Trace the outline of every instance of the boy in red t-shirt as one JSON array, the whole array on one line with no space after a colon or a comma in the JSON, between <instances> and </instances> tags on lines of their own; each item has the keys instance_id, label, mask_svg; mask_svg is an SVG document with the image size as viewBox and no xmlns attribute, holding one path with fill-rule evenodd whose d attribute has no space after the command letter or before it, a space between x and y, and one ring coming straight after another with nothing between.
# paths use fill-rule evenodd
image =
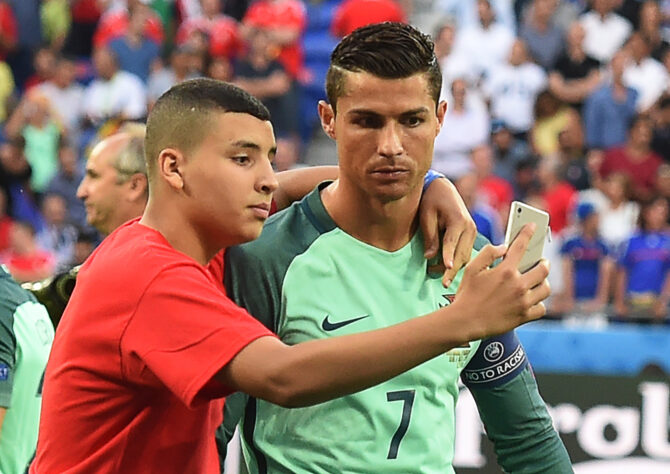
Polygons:
<instances>
[{"instance_id":1,"label":"boy in red t-shirt","mask_svg":"<svg viewBox=\"0 0 670 474\"><path fill-rule=\"evenodd\" d=\"M174 86L157 101L148 118L145 145L150 198L143 216L113 231L83 265L73 294L59 326L44 379L43 407L37 451L30 473L151 472L219 473L213 433L221 421L224 395L238 390L286 407L311 405L374 385L468 341L503 332L545 313L541 302L548 294L546 263L521 276L515 269L534 229L526 228L511 246L504 261L494 269L488 267L506 252L502 247L486 247L467 266L455 303L422 317L376 331L287 346L226 297L222 284L224 247L256 239L261 232L277 182L270 163L277 149L267 109L256 99L235 86L210 79L197 79Z\"/></svg>"}]
</instances>

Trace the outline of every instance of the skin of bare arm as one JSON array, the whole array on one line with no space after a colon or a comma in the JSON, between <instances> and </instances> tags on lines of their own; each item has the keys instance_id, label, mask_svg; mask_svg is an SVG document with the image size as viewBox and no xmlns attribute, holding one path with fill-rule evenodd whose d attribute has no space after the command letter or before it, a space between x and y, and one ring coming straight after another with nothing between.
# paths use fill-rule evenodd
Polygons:
<instances>
[{"instance_id":1,"label":"skin of bare arm","mask_svg":"<svg viewBox=\"0 0 670 474\"><path fill-rule=\"evenodd\" d=\"M307 406L361 390L381 382L468 341L506 332L528 321L540 318L546 313L542 301L551 293L546 278L550 270L545 260L525 274L520 274L516 267L525 250L533 230L533 226L527 226L509 248L487 246L467 266L454 303L427 315L379 330L287 346L277 339L270 337L259 338L244 348L217 375L218 380L231 388L285 407ZM501 265L490 268L494 260L507 254Z\"/></svg>"}]
</instances>

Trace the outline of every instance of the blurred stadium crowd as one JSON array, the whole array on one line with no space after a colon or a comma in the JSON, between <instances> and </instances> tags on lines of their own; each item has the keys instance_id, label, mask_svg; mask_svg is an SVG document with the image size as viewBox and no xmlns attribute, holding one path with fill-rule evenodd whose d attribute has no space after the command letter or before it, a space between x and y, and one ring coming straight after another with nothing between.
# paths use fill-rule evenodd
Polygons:
<instances>
[{"instance_id":1,"label":"blurred stadium crowd","mask_svg":"<svg viewBox=\"0 0 670 474\"><path fill-rule=\"evenodd\" d=\"M516 198L549 211L553 239L547 245L553 293L549 311L555 316L598 323L612 319L668 322L670 251L670 0L129 0L0 0L0 259L18 281L36 281L82 262L102 238L86 223L85 190L80 188L90 147L129 122L142 122L155 100L172 85L188 78L207 76L235 83L263 100L270 110L278 140L277 170L336 162L336 153L316 122L316 101L324 99L323 82L330 51L339 37L364 24L383 20L411 22L433 36L444 75L442 96L450 105L435 146L433 167L455 181L481 232L495 243L501 242L510 202Z\"/></svg>"}]
</instances>

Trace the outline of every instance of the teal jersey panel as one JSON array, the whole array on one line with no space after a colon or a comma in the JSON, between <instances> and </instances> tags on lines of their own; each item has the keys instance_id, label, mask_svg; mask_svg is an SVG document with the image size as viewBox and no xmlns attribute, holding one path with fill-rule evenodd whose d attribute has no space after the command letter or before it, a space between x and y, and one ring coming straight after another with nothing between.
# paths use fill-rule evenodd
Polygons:
<instances>
[{"instance_id":1,"label":"teal jersey panel","mask_svg":"<svg viewBox=\"0 0 670 474\"><path fill-rule=\"evenodd\" d=\"M43 375L54 336L54 330L46 309L36 301L32 295L16 284L6 272L0 270L0 347L2 348L0 356L0 406L7 409L0 433L0 470L3 474L16 473L22 474L34 453L37 440L41 401L41 394Z\"/></svg>"},{"instance_id":2,"label":"teal jersey panel","mask_svg":"<svg viewBox=\"0 0 670 474\"><path fill-rule=\"evenodd\" d=\"M462 277L462 271L447 290L441 285L441 275L427 275L421 236L417 235L404 247L394 252L386 252L357 240L335 226L323 208L317 192L269 221L260 239L231 253L226 275L233 283L227 286L232 296L268 325L288 344L361 332L389 326L434 311L450 302ZM477 349L479 342L475 341L463 347L454 349L384 383L353 395L307 408L287 409L259 400L250 400L243 423L243 447L251 472L343 472L397 472L452 473L454 438L454 410L457 397L459 374ZM270 304L260 302L259 288L272 286ZM282 248L293 248L290 255Z\"/></svg>"}]
</instances>

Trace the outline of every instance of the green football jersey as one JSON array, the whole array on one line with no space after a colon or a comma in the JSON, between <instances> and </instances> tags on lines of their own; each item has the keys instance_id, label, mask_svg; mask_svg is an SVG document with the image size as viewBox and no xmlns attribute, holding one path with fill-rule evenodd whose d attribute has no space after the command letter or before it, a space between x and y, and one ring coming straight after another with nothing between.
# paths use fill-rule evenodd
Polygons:
<instances>
[{"instance_id":1,"label":"green football jersey","mask_svg":"<svg viewBox=\"0 0 670 474\"><path fill-rule=\"evenodd\" d=\"M35 451L37 440L41 401L41 394L43 375L54 336L54 330L45 307L38 303L32 294L20 287L4 269L0 267L0 406L7 409L0 433L0 472L4 474L23 474Z\"/></svg>"},{"instance_id":2,"label":"green football jersey","mask_svg":"<svg viewBox=\"0 0 670 474\"><path fill-rule=\"evenodd\" d=\"M337 227L325 211L318 192L313 192L302 201L269 220L258 240L229 250L226 256L226 281L229 295L272 329L288 344L361 332L389 326L434 311L450 302L462 277L462 270L447 290L442 286L441 275L428 275L421 236L417 234L400 250L388 252L359 241ZM358 393L307 408L287 409L261 400L249 399L242 424L243 451L251 472L290 473L328 473L397 472L450 473L454 447L454 414L460 373L473 355L480 342L474 341L463 347L456 348L386 382Z\"/></svg>"}]
</instances>

